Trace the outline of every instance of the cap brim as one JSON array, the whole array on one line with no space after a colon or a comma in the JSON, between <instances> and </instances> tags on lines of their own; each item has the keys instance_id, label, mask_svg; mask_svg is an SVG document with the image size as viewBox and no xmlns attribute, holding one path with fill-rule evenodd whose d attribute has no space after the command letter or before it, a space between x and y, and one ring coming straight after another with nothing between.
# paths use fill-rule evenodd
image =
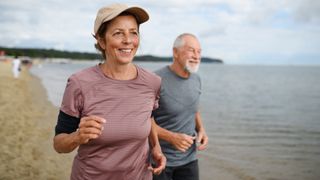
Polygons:
<instances>
[{"instance_id":1,"label":"cap brim","mask_svg":"<svg viewBox=\"0 0 320 180\"><path fill-rule=\"evenodd\" d=\"M135 15L135 16L137 19L138 24L141 24L147 21L148 21L149 17L148 13L146 11L139 7L131 7L127 9L122 12L128 12L134 15Z\"/></svg>"}]
</instances>

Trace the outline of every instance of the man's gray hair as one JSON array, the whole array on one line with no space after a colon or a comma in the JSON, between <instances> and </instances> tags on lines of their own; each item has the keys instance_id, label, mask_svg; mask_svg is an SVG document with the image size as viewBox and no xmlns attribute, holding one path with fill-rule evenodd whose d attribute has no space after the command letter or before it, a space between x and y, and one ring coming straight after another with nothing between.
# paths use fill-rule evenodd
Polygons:
<instances>
[{"instance_id":1,"label":"man's gray hair","mask_svg":"<svg viewBox=\"0 0 320 180\"><path fill-rule=\"evenodd\" d=\"M190 33L184 33L180 35L175 39L173 46L173 48L177 48L181 47L185 44L184 37L187 36L191 36L195 38L196 39L198 38L194 35Z\"/></svg>"}]
</instances>

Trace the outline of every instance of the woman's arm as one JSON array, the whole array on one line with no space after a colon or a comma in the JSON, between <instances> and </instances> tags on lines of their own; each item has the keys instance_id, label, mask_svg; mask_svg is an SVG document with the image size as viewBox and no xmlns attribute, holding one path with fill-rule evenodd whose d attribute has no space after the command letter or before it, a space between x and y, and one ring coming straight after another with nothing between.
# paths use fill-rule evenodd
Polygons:
<instances>
[{"instance_id":1,"label":"woman's arm","mask_svg":"<svg viewBox=\"0 0 320 180\"><path fill-rule=\"evenodd\" d=\"M159 142L158 135L156 127L156 124L153 118L151 118L151 122L152 124L150 133L149 138L150 145L151 147L152 157L155 163L156 163L156 167L149 167L152 172L157 175L160 174L165 167L166 163L166 159L164 155L162 153L161 148Z\"/></svg>"},{"instance_id":2,"label":"woman's arm","mask_svg":"<svg viewBox=\"0 0 320 180\"><path fill-rule=\"evenodd\" d=\"M62 133L55 136L53 140L54 142L54 149L59 153L67 153L71 152L75 149L80 145L79 139L77 133L78 135L78 131L68 134L64 133Z\"/></svg>"},{"instance_id":3,"label":"woman's arm","mask_svg":"<svg viewBox=\"0 0 320 180\"><path fill-rule=\"evenodd\" d=\"M58 153L67 153L71 152L79 146L79 145L87 143L90 139L94 139L98 138L101 134L103 129L103 125L106 121L106 120L100 117L96 116L87 116L89 117L85 117L81 118L77 131L73 132L69 134L65 133L61 133L55 136L53 140L54 148Z\"/></svg>"}]
</instances>

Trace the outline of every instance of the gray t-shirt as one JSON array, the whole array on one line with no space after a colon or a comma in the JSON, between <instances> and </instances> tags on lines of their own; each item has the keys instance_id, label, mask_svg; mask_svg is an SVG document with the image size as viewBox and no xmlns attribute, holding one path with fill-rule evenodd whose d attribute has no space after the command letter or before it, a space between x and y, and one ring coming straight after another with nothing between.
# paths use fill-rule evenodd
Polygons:
<instances>
[{"instance_id":1,"label":"gray t-shirt","mask_svg":"<svg viewBox=\"0 0 320 180\"><path fill-rule=\"evenodd\" d=\"M187 78L183 78L179 76L172 72L168 65L165 67L154 72L162 78L161 88L160 93L159 108L157 110L153 111L153 115L157 124L162 127L168 130L175 132L184 133L188 135L195 136L196 132L195 115L198 110L199 100L201 92L201 82L200 77L196 74L192 74ZM186 164L196 159L196 142L184 153L178 150L168 142L160 140L161 147L163 152L167 158L167 166L178 166Z\"/></svg>"}]
</instances>

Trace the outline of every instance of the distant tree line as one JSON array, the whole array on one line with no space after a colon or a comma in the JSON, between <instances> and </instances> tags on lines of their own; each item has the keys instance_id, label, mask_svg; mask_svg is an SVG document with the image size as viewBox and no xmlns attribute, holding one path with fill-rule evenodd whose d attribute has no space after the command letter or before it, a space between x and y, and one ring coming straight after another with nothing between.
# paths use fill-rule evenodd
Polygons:
<instances>
[{"instance_id":1,"label":"distant tree line","mask_svg":"<svg viewBox=\"0 0 320 180\"><path fill-rule=\"evenodd\" d=\"M85 59L89 60L94 59L98 59L102 57L100 55L96 53L76 52L67 51L63 51L52 49L43 49L23 48L10 48L0 47L0 50L4 50L6 55L13 56L26 56L34 58L62 58L77 59L82 60L80 59Z\"/></svg>"},{"instance_id":2,"label":"distant tree line","mask_svg":"<svg viewBox=\"0 0 320 180\"><path fill-rule=\"evenodd\" d=\"M58 50L52 49L46 49L24 48L14 48L0 47L0 51L1 50L5 51L5 54L9 56L27 56L33 58L65 58L69 59L86 60L92 60L101 59L102 57L100 54L96 53L81 52L65 51ZM172 57L160 57L149 55L143 55L141 56L136 56L134 60L137 61L144 61L163 62L167 62L172 61ZM224 63L221 59L202 57L201 61L203 62L212 63Z\"/></svg>"}]
</instances>

